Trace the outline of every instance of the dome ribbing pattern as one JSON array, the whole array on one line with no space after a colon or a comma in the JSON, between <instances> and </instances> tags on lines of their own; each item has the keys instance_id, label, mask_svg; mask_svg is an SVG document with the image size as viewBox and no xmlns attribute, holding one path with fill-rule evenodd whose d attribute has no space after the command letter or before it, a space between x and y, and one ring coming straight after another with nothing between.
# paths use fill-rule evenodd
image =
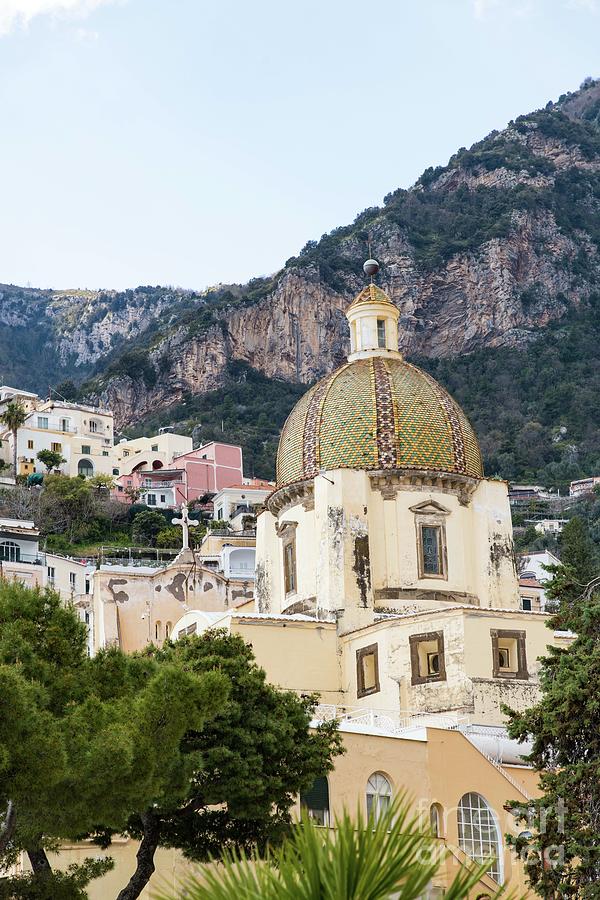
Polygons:
<instances>
[{"instance_id":1,"label":"dome ribbing pattern","mask_svg":"<svg viewBox=\"0 0 600 900\"><path fill-rule=\"evenodd\" d=\"M345 468L371 471L401 469L428 470L483 478L483 467L478 441L463 411L445 390L427 373L401 359L376 357L351 361L319 381L294 407L283 428L277 455L277 487L315 477L321 469ZM374 289L371 285L364 292Z\"/></svg>"}]
</instances>

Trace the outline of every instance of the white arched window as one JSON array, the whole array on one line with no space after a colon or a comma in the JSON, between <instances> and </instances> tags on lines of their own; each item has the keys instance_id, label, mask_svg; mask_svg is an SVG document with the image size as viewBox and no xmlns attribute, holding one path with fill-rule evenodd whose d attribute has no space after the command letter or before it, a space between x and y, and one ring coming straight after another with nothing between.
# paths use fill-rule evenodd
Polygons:
<instances>
[{"instance_id":1,"label":"white arched window","mask_svg":"<svg viewBox=\"0 0 600 900\"><path fill-rule=\"evenodd\" d=\"M5 541L0 543L0 559L13 562L20 562L20 557L21 549L19 545L12 541Z\"/></svg>"},{"instance_id":2,"label":"white arched window","mask_svg":"<svg viewBox=\"0 0 600 900\"><path fill-rule=\"evenodd\" d=\"M488 873L495 881L501 884L503 880L503 868L502 849L500 831L495 815L485 799L481 795L472 792L464 795L460 800L457 811L459 843L461 850L475 861L480 863L493 857L493 861Z\"/></svg>"},{"instance_id":3,"label":"white arched window","mask_svg":"<svg viewBox=\"0 0 600 900\"><path fill-rule=\"evenodd\" d=\"M381 773L374 773L368 780L366 792L366 805L368 818L372 815L376 822L381 815L387 810L391 802L392 790L389 780Z\"/></svg>"},{"instance_id":4,"label":"white arched window","mask_svg":"<svg viewBox=\"0 0 600 900\"><path fill-rule=\"evenodd\" d=\"M155 625L155 638L156 640L160 640L162 636L162 629L161 622L156 620Z\"/></svg>"}]
</instances>

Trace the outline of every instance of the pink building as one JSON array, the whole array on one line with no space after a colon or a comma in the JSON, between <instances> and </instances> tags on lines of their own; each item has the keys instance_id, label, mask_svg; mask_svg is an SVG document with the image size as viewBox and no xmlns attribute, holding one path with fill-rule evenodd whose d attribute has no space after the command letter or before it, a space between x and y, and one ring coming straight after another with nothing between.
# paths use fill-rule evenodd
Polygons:
<instances>
[{"instance_id":1,"label":"pink building","mask_svg":"<svg viewBox=\"0 0 600 900\"><path fill-rule=\"evenodd\" d=\"M131 474L120 476L117 480L117 499L128 500L131 491L143 491L140 501L152 507L165 508L175 507L186 501L189 503L208 494L212 495L224 488L239 483L243 480L243 459L241 447L217 442L212 442L175 458L168 466L148 469L143 462Z\"/></svg>"}]
</instances>

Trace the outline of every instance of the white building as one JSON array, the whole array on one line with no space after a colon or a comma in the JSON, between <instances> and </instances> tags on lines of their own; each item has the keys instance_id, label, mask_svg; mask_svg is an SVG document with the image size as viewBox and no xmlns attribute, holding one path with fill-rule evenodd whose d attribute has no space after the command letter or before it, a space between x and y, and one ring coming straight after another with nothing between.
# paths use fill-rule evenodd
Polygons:
<instances>
[{"instance_id":1,"label":"white building","mask_svg":"<svg viewBox=\"0 0 600 900\"><path fill-rule=\"evenodd\" d=\"M541 534L548 534L557 535L561 533L565 524L569 521L565 519L544 519L532 522L533 523L536 531Z\"/></svg>"},{"instance_id":2,"label":"white building","mask_svg":"<svg viewBox=\"0 0 600 900\"><path fill-rule=\"evenodd\" d=\"M44 582L44 554L39 552L39 533L33 521L4 518L0 518L0 576L7 579L20 581L29 587L43 586Z\"/></svg>"},{"instance_id":3,"label":"white building","mask_svg":"<svg viewBox=\"0 0 600 900\"><path fill-rule=\"evenodd\" d=\"M600 476L592 476L587 478L573 481L570 484L570 490L569 492L571 497L576 497L591 493L597 485L600 485Z\"/></svg>"},{"instance_id":4,"label":"white building","mask_svg":"<svg viewBox=\"0 0 600 900\"><path fill-rule=\"evenodd\" d=\"M17 462L19 475L27 475L46 471L44 466L36 457L41 450L51 450L61 454L65 461L59 470L70 477L81 475L88 477L98 474L113 475L115 466L113 416L112 412L104 409L52 399L45 401L32 400L32 406L24 424L17 433ZM0 435L3 457L8 462L12 462L14 436L5 426L1 426Z\"/></svg>"},{"instance_id":5,"label":"white building","mask_svg":"<svg viewBox=\"0 0 600 900\"><path fill-rule=\"evenodd\" d=\"M274 489L274 485L267 482L257 482L237 485L221 489L213 499L213 516L215 520L229 523L235 532L244 530L244 523L247 516L254 517L264 504L266 499Z\"/></svg>"}]
</instances>

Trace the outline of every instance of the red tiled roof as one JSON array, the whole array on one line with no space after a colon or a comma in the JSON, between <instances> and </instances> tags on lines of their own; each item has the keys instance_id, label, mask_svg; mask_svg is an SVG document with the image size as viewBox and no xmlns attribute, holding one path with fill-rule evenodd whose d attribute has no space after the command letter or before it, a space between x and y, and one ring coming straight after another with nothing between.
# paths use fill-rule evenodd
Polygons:
<instances>
[{"instance_id":1,"label":"red tiled roof","mask_svg":"<svg viewBox=\"0 0 600 900\"><path fill-rule=\"evenodd\" d=\"M537 579L533 578L519 578L519 586L526 587L533 587L542 589L544 586Z\"/></svg>"}]
</instances>

